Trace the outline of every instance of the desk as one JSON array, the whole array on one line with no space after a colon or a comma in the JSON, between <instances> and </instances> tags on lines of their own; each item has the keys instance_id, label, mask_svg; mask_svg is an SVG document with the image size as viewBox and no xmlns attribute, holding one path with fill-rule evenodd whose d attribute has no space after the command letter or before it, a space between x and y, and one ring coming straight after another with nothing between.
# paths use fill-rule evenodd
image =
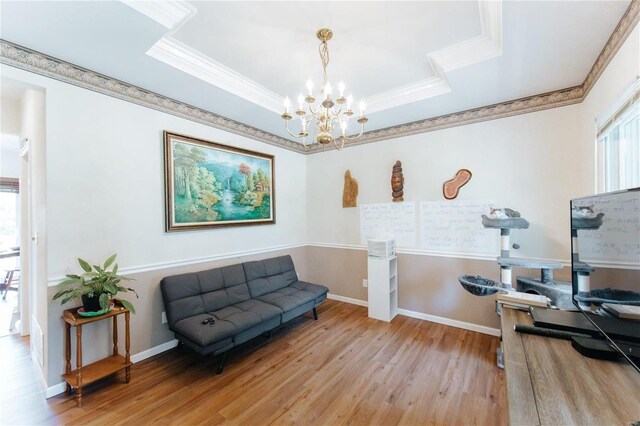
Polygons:
<instances>
[{"instance_id":1,"label":"desk","mask_svg":"<svg viewBox=\"0 0 640 426\"><path fill-rule=\"evenodd\" d=\"M640 375L628 364L591 359L583 356L573 349L570 341L562 340L527 334L521 334L514 331L514 324L533 325L529 313L503 307L501 317L502 347L506 377L509 423L513 425L566 425L570 424L627 425L640 419Z\"/></svg>"},{"instance_id":2,"label":"desk","mask_svg":"<svg viewBox=\"0 0 640 426\"><path fill-rule=\"evenodd\" d=\"M76 391L76 399L79 407L82 407L82 387L123 369L126 371L126 383L130 382L130 368L132 364L130 358L130 311L117 304L112 310L105 314L94 317L82 317L77 312L78 308L65 310L62 317L66 323L65 344L65 355L66 365L64 377L66 384L66 393L70 395L72 386ZM113 355L85 366L82 365L82 325L106 319L113 318ZM118 346L117 315L125 314L125 356L119 355ZM71 326L76 327L76 370L71 371Z\"/></svg>"}]
</instances>

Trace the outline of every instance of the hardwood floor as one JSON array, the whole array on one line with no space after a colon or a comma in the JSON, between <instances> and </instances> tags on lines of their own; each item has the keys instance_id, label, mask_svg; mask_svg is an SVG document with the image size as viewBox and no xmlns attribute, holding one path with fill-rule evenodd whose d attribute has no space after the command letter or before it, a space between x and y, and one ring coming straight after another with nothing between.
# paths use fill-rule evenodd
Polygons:
<instances>
[{"instance_id":1,"label":"hardwood floor","mask_svg":"<svg viewBox=\"0 0 640 426\"><path fill-rule=\"evenodd\" d=\"M12 384L11 395L3 395L0 424L238 424L251 425L274 424L371 424L380 425L471 424L494 425L507 423L504 373L495 364L495 350L499 343L497 338L398 315L390 324L368 318L366 308L328 300L319 309L319 322L305 317L297 319L273 333L273 339L259 338L230 353L223 375L215 375L217 359L203 358L186 348L176 348L132 366L131 384L124 384L124 372L86 387L83 396L83 408L77 408L74 399L63 394L44 401L36 380L31 385L15 376L18 368L29 370L29 365L10 366L17 383Z\"/></svg>"}]
</instances>

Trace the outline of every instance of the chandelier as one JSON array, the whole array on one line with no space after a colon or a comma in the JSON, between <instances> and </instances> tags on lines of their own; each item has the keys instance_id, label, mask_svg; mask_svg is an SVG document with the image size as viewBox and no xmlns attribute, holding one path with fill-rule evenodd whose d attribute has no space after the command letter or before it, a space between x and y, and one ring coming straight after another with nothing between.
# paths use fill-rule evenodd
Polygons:
<instances>
[{"instance_id":1,"label":"chandelier","mask_svg":"<svg viewBox=\"0 0 640 426\"><path fill-rule=\"evenodd\" d=\"M333 37L332 29L322 28L315 33L320 41L319 52L323 68L323 83L321 87L318 103L313 95L313 82L309 79L306 85L308 93L306 97L301 94L298 97L298 107L294 113L300 120L300 129L297 134L292 133L289 127L289 122L294 118L290 110L290 101L287 96L284 101L284 112L281 116L285 121L285 128L292 137L300 139L306 147L306 138L309 134L310 129L314 126L315 141L323 146L333 143L338 150L343 149L345 140L353 140L362 136L365 123L369 120L364 116L365 104L362 100L359 105L360 113L357 122L360 126L360 132L354 136L347 136L347 129L351 118L354 114L352 107L353 99L352 95L344 96L345 86L341 81L338 86L338 96L335 100L331 98L332 87L328 80L327 69L329 61L329 54L327 42Z\"/></svg>"}]
</instances>

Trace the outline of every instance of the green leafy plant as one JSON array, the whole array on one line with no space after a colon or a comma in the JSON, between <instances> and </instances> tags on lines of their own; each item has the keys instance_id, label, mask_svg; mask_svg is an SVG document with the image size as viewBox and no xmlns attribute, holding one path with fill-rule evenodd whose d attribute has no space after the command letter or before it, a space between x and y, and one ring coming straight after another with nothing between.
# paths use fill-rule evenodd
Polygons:
<instances>
[{"instance_id":1,"label":"green leafy plant","mask_svg":"<svg viewBox=\"0 0 640 426\"><path fill-rule=\"evenodd\" d=\"M79 275L66 275L67 279L57 286L64 287L53 296L53 300L62 298L61 303L62 305L75 298L83 296L92 297L98 297L101 309L106 310L109 306L110 300L118 301L126 308L135 314L135 310L133 306L129 301L115 298L118 293L131 291L138 297L134 289L120 286L120 281L132 281L134 279L117 274L118 270L118 265L114 262L117 254L114 254L106 260L102 266L96 265L91 265L85 260L78 258L78 263L84 272ZM71 288L66 287L77 284L75 287ZM113 266L110 271L111 264Z\"/></svg>"}]
</instances>

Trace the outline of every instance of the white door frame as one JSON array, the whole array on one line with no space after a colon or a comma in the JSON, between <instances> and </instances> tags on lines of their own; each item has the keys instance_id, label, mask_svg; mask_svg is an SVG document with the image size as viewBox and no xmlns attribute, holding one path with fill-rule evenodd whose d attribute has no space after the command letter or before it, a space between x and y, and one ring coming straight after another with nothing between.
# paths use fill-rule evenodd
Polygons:
<instances>
[{"instance_id":1,"label":"white door frame","mask_svg":"<svg viewBox=\"0 0 640 426\"><path fill-rule=\"evenodd\" d=\"M18 294L20 315L20 332L21 336L29 336L31 327L32 297L34 293L31 287L32 283L30 277L30 262L32 246L31 241L31 216L30 212L31 202L31 190L29 154L30 142L29 138L24 138L21 145L19 154L20 158L20 178L19 182L20 188L19 196L20 210L20 281Z\"/></svg>"}]
</instances>

